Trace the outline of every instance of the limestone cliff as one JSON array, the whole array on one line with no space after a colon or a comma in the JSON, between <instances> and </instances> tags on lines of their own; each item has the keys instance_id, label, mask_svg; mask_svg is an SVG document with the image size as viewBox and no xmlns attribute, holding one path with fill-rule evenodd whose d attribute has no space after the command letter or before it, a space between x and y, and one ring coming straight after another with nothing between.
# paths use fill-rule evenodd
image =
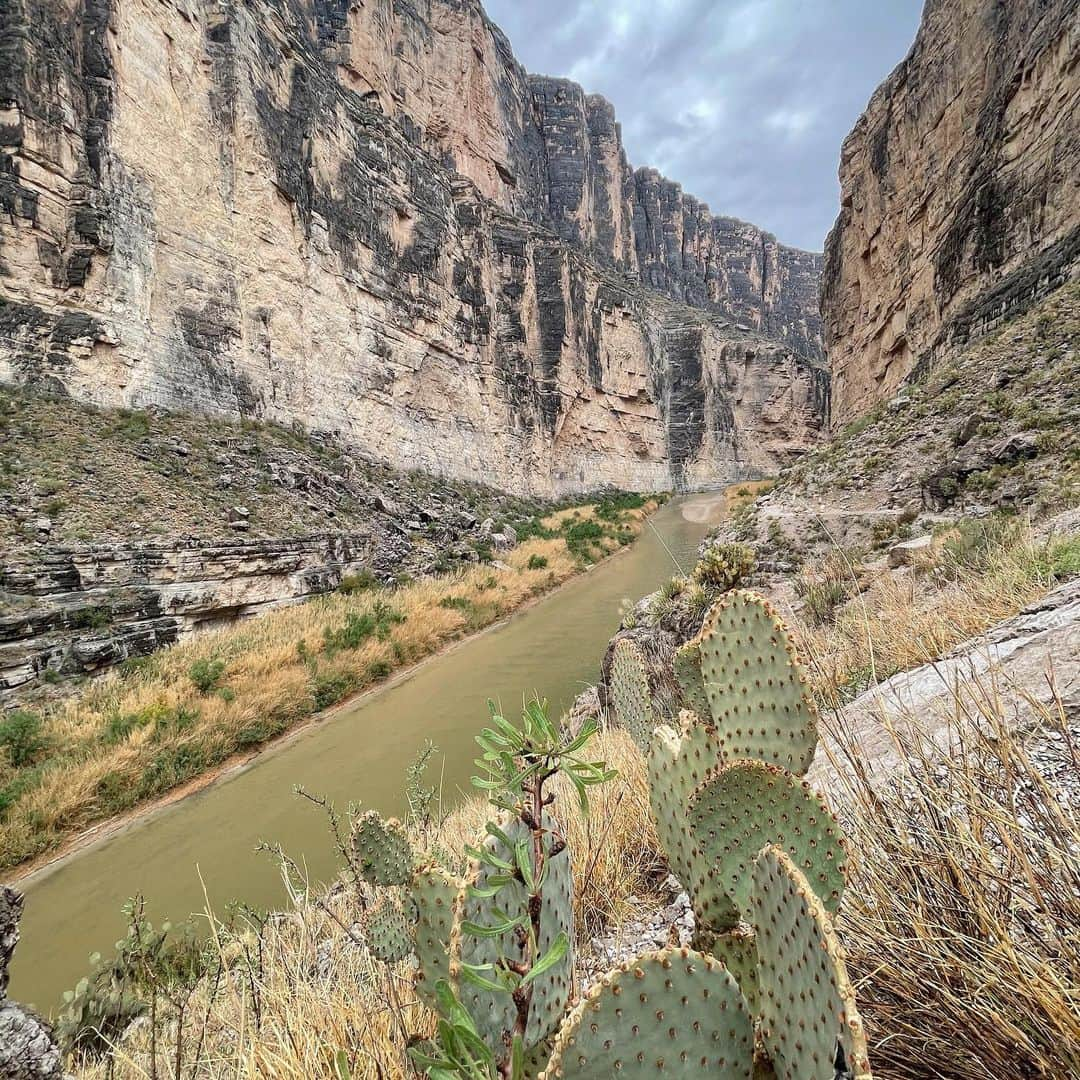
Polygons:
<instances>
[{"instance_id":1,"label":"limestone cliff","mask_svg":"<svg viewBox=\"0 0 1080 1080\"><path fill-rule=\"evenodd\" d=\"M833 421L842 425L894 390L913 372L946 347L963 342L1024 309L1078 271L1080 251L1080 2L1071 0L928 0L912 51L881 86L845 142L840 163L841 211L826 247L822 308L833 380Z\"/></svg>"},{"instance_id":2,"label":"limestone cliff","mask_svg":"<svg viewBox=\"0 0 1080 1080\"><path fill-rule=\"evenodd\" d=\"M0 14L0 380L46 388L102 405L147 405L303 423L387 462L536 492L717 483L769 470L815 441L829 402L815 299L821 258L784 247L751 225L718 217L654 172L629 168L611 106L566 81L528 76L474 0L6 0Z\"/></svg>"}]
</instances>

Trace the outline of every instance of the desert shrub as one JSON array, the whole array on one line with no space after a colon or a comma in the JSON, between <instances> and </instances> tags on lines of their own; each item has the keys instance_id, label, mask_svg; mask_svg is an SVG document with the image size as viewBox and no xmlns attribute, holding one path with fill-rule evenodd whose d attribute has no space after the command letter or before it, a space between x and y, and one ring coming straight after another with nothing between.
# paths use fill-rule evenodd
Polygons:
<instances>
[{"instance_id":1,"label":"desert shrub","mask_svg":"<svg viewBox=\"0 0 1080 1080\"><path fill-rule=\"evenodd\" d=\"M370 570L365 569L355 573L344 575L337 590L346 595L352 595L362 593L377 587L379 584L378 580Z\"/></svg>"},{"instance_id":2,"label":"desert shrub","mask_svg":"<svg viewBox=\"0 0 1080 1080\"><path fill-rule=\"evenodd\" d=\"M39 715L29 710L15 709L0 720L0 748L5 749L12 766L22 768L32 765L47 747L48 743L43 730L43 721Z\"/></svg>"},{"instance_id":3,"label":"desert shrub","mask_svg":"<svg viewBox=\"0 0 1080 1080\"><path fill-rule=\"evenodd\" d=\"M442 598L439 602L440 607L446 609L462 611L469 611L472 606L471 601L466 597L450 595Z\"/></svg>"},{"instance_id":4,"label":"desert shrub","mask_svg":"<svg viewBox=\"0 0 1080 1080\"><path fill-rule=\"evenodd\" d=\"M382 640L387 640L394 625L404 622L404 616L380 598L375 603L370 611L362 613L350 613L342 626L335 628L329 626L324 629L324 652L326 656L331 657L341 650L353 650L358 648L372 637Z\"/></svg>"},{"instance_id":5,"label":"desert shrub","mask_svg":"<svg viewBox=\"0 0 1080 1080\"><path fill-rule=\"evenodd\" d=\"M529 558L526 565L528 570L536 570L545 569L548 565L548 561L547 557L533 553Z\"/></svg>"},{"instance_id":6,"label":"desert shrub","mask_svg":"<svg viewBox=\"0 0 1080 1080\"><path fill-rule=\"evenodd\" d=\"M942 548L942 565L954 574L964 571L983 571L988 568L995 554L1014 543L1024 527L1016 518L1000 514L994 514L986 517L961 519L954 524L946 535Z\"/></svg>"},{"instance_id":7,"label":"desert shrub","mask_svg":"<svg viewBox=\"0 0 1080 1080\"><path fill-rule=\"evenodd\" d=\"M222 659L200 658L191 664L188 673L190 680L202 694L208 694L217 688L224 674L226 665Z\"/></svg>"}]
</instances>

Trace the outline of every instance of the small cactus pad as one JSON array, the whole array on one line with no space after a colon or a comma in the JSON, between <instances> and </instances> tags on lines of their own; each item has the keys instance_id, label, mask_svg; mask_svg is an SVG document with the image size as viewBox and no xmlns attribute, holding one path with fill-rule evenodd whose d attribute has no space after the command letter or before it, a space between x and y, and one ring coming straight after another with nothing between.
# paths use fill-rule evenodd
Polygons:
<instances>
[{"instance_id":1,"label":"small cactus pad","mask_svg":"<svg viewBox=\"0 0 1080 1080\"><path fill-rule=\"evenodd\" d=\"M740 927L734 930L718 933L698 931L693 946L722 962L737 982L752 1014L756 1015L759 1009L758 956L754 932L747 927Z\"/></svg>"},{"instance_id":2,"label":"small cactus pad","mask_svg":"<svg viewBox=\"0 0 1080 1080\"><path fill-rule=\"evenodd\" d=\"M565 1013L573 991L573 951L572 946L560 961L535 980L524 1042L528 1048L554 1033ZM569 851L565 848L548 862L548 874L543 886L538 955L546 954L561 932L574 942L573 883ZM461 921L490 926L497 921L492 908L514 915L527 912L528 891L519 879L504 886L495 897L473 896L468 886L481 890L488 887L491 878L499 872L489 865L475 861L461 899ZM478 1033L491 1046L502 1046L505 1033L512 1032L517 1010L509 994L486 990L458 977L460 999L476 1023ZM473 936L464 931L458 923L455 928L452 950L454 960L474 965L496 962L501 956L516 962L524 959L522 946L512 931L497 938ZM497 823L512 845L532 834L519 819L505 816ZM500 859L513 864L516 855L499 840L490 835L483 841L486 848ZM554 819L545 812L543 823L550 847Z\"/></svg>"},{"instance_id":3,"label":"small cactus pad","mask_svg":"<svg viewBox=\"0 0 1080 1080\"><path fill-rule=\"evenodd\" d=\"M352 843L353 855L360 868L361 875L369 884L386 886L406 884L412 875L414 856L404 825L392 818L385 821L376 811L367 811L355 822L352 833Z\"/></svg>"},{"instance_id":4,"label":"small cactus pad","mask_svg":"<svg viewBox=\"0 0 1080 1080\"><path fill-rule=\"evenodd\" d=\"M567 1017L557 1036L551 1059L540 1080L605 1080L617 1076L621 1078L653 1078L660 1074L682 1077L700 1073L717 1075L725 1080L751 1080L754 1039L752 1019L737 984L725 967L713 957L686 949L668 949L642 955L605 975Z\"/></svg>"},{"instance_id":5,"label":"small cactus pad","mask_svg":"<svg viewBox=\"0 0 1080 1080\"><path fill-rule=\"evenodd\" d=\"M400 902L388 891L380 891L378 898L366 914L364 925L364 934L369 950L374 957L386 963L396 963L402 961L413 952L413 927Z\"/></svg>"},{"instance_id":6,"label":"small cactus pad","mask_svg":"<svg viewBox=\"0 0 1080 1080\"><path fill-rule=\"evenodd\" d=\"M760 853L753 866L753 915L759 954L761 1035L779 1080L835 1080L838 1042L842 1048L847 1072L854 1080L871 1080L865 1035L855 1001L855 992L847 976L842 951L827 913L802 873L784 853L771 846Z\"/></svg>"},{"instance_id":7,"label":"small cactus pad","mask_svg":"<svg viewBox=\"0 0 1080 1080\"><path fill-rule=\"evenodd\" d=\"M615 644L611 669L611 699L619 722L628 732L643 752L647 749L654 724L652 702L643 657L638 647L631 640L623 639Z\"/></svg>"},{"instance_id":8,"label":"small cactus pad","mask_svg":"<svg viewBox=\"0 0 1080 1080\"><path fill-rule=\"evenodd\" d=\"M700 634L678 648L673 655L673 671L687 706L699 716L706 717L710 716L710 708L701 673Z\"/></svg>"},{"instance_id":9,"label":"small cactus pad","mask_svg":"<svg viewBox=\"0 0 1080 1080\"><path fill-rule=\"evenodd\" d=\"M449 981L450 975L449 955L455 918L457 900L463 884L441 867L420 868L414 873L410 892L417 909L417 920L415 928L415 950L418 964L415 979L416 990L428 1005L434 1009L436 1003L435 986L439 980Z\"/></svg>"},{"instance_id":10,"label":"small cactus pad","mask_svg":"<svg viewBox=\"0 0 1080 1080\"><path fill-rule=\"evenodd\" d=\"M805 782L776 766L757 761L740 761L717 767L694 792L689 803L690 829L698 846L715 869L720 883L745 919L750 919L752 866L764 846L773 844L788 854L807 877L829 911L837 910L845 883L847 855L841 827L820 796Z\"/></svg>"},{"instance_id":11,"label":"small cactus pad","mask_svg":"<svg viewBox=\"0 0 1080 1080\"><path fill-rule=\"evenodd\" d=\"M742 590L729 593L711 610L700 639L701 669L712 718L719 732L725 757L763 760L804 776L809 768L817 746L817 712L786 627L769 603L755 594Z\"/></svg>"},{"instance_id":12,"label":"small cactus pad","mask_svg":"<svg viewBox=\"0 0 1080 1080\"><path fill-rule=\"evenodd\" d=\"M712 862L704 857L689 830L687 803L694 790L716 765L719 757L719 742L714 729L701 723L692 713L684 711L680 716L680 732L664 725L657 728L651 741L647 761L651 805L661 846L667 856L672 873L691 894L697 924L721 930L736 926L739 913L716 881Z\"/></svg>"}]
</instances>

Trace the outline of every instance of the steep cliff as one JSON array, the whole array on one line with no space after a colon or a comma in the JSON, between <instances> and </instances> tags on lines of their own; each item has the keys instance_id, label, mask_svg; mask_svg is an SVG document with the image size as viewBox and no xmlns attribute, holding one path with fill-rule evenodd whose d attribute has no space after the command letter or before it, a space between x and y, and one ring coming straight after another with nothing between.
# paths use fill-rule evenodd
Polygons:
<instances>
[{"instance_id":1,"label":"steep cliff","mask_svg":"<svg viewBox=\"0 0 1080 1080\"><path fill-rule=\"evenodd\" d=\"M611 107L568 81L527 76L476 0L163 0L3 0L0 11L0 378L105 405L147 405L303 423L387 462L544 493L613 484L643 488L726 481L768 470L816 440L829 401L815 300L821 258L784 247L751 225L718 217L654 172L629 168Z\"/></svg>"},{"instance_id":2,"label":"steep cliff","mask_svg":"<svg viewBox=\"0 0 1080 1080\"><path fill-rule=\"evenodd\" d=\"M826 247L822 308L833 380L833 422L842 425L894 391L914 371L946 347L964 342L1020 311L1078 272L1080 247L1080 2L1069 0L928 0L913 50L879 89L845 143L840 164L841 212Z\"/></svg>"}]
</instances>

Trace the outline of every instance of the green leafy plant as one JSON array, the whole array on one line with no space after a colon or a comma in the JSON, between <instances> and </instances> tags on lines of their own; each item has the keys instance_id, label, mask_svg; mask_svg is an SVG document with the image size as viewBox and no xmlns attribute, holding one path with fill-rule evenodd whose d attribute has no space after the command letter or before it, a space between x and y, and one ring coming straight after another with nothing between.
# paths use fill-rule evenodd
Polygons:
<instances>
[{"instance_id":1,"label":"green leafy plant","mask_svg":"<svg viewBox=\"0 0 1080 1080\"><path fill-rule=\"evenodd\" d=\"M0 720L0 748L5 749L11 764L16 768L24 768L35 763L48 746L48 741L44 734L42 717L30 710L14 709Z\"/></svg>"},{"instance_id":2,"label":"green leafy plant","mask_svg":"<svg viewBox=\"0 0 1080 1080\"><path fill-rule=\"evenodd\" d=\"M202 658L191 664L188 673L190 680L202 694L206 695L217 689L226 669L225 661L218 659Z\"/></svg>"},{"instance_id":3,"label":"green leafy plant","mask_svg":"<svg viewBox=\"0 0 1080 1080\"><path fill-rule=\"evenodd\" d=\"M500 820L489 822L483 842L467 851L473 862L464 892L451 950L460 985L442 979L435 987L440 1021L434 1042L426 1048L414 1051L414 1061L434 1078L458 1077L470 1080L525 1076L526 1063L559 1026L570 998L573 963L572 884L567 846L551 809L555 797L550 785L556 776L567 777L586 812L589 788L607 781L615 774L601 762L590 761L582 754L596 731L595 722L588 722L575 737L550 721L543 702L527 703L520 728L508 722L492 703L490 710L491 724L476 737L483 754L477 763L483 773L472 781L502 813Z\"/></svg>"}]
</instances>

